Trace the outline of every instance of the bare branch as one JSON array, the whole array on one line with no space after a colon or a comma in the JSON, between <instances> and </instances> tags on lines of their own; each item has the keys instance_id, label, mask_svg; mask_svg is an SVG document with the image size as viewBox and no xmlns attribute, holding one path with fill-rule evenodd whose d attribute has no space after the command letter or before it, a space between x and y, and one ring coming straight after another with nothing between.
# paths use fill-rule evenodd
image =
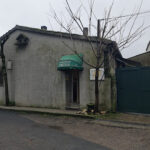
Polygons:
<instances>
[{"instance_id":1,"label":"bare branch","mask_svg":"<svg viewBox=\"0 0 150 150\"><path fill-rule=\"evenodd\" d=\"M74 20L81 31L82 32L83 32L83 28L81 24L77 21L77 19L74 14L72 10L68 1L69 0L66 0L67 8L66 9L68 12L71 18L73 18L73 20Z\"/></svg>"},{"instance_id":2,"label":"bare branch","mask_svg":"<svg viewBox=\"0 0 150 150\"><path fill-rule=\"evenodd\" d=\"M91 0L89 6L90 6L90 10L89 21L89 35L91 35L91 27L92 21L93 9L95 0L91 1L93 0Z\"/></svg>"},{"instance_id":3,"label":"bare branch","mask_svg":"<svg viewBox=\"0 0 150 150\"><path fill-rule=\"evenodd\" d=\"M113 1L110 7L107 15L105 21L104 28L102 32L102 38L103 38L108 25L108 18L109 18L113 7L114 1L114 0Z\"/></svg>"}]
</instances>

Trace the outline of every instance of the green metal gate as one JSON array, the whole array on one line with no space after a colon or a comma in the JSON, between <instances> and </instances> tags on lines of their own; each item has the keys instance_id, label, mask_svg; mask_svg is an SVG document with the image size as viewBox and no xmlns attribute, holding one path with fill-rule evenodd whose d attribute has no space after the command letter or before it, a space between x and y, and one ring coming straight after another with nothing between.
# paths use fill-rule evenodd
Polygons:
<instances>
[{"instance_id":1,"label":"green metal gate","mask_svg":"<svg viewBox=\"0 0 150 150\"><path fill-rule=\"evenodd\" d=\"M117 107L118 111L125 112L147 113L150 113L150 67L132 67L130 68L123 68L117 69L116 73L117 79Z\"/></svg>"}]
</instances>

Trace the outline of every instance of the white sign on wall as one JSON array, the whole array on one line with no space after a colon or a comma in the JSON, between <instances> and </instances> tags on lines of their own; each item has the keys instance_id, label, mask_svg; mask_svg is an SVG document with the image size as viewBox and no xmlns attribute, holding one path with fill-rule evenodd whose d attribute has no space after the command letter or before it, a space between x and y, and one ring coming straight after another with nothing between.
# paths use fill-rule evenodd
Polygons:
<instances>
[{"instance_id":1,"label":"white sign on wall","mask_svg":"<svg viewBox=\"0 0 150 150\"><path fill-rule=\"evenodd\" d=\"M12 70L12 62L13 61L9 60L7 62L7 68L8 70Z\"/></svg>"},{"instance_id":2,"label":"white sign on wall","mask_svg":"<svg viewBox=\"0 0 150 150\"><path fill-rule=\"evenodd\" d=\"M99 71L98 80L104 80L104 68L99 68ZM90 69L90 80L95 80L96 69Z\"/></svg>"}]
</instances>

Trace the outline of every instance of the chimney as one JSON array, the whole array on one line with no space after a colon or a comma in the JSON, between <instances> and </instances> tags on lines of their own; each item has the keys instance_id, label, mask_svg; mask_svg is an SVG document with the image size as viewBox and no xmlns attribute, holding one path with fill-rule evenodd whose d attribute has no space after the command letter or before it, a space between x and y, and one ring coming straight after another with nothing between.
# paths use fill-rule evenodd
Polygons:
<instances>
[{"instance_id":1,"label":"chimney","mask_svg":"<svg viewBox=\"0 0 150 150\"><path fill-rule=\"evenodd\" d=\"M85 27L83 29L83 34L84 36L88 36L88 29L89 28Z\"/></svg>"},{"instance_id":2,"label":"chimney","mask_svg":"<svg viewBox=\"0 0 150 150\"><path fill-rule=\"evenodd\" d=\"M47 30L47 26L41 26L41 30Z\"/></svg>"}]
</instances>

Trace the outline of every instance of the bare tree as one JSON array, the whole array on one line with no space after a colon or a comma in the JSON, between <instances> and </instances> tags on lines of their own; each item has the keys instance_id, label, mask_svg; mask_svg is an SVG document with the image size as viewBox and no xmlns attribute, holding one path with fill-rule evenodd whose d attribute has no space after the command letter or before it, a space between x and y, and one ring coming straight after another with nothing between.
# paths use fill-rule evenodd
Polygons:
<instances>
[{"instance_id":1,"label":"bare tree","mask_svg":"<svg viewBox=\"0 0 150 150\"><path fill-rule=\"evenodd\" d=\"M66 4L66 11L71 20L67 21L62 21L62 19L56 11L51 6L51 17L53 17L57 24L64 30L70 34L70 38L73 42L72 36L72 32L77 30L84 35L87 40L88 40L95 57L96 61L96 65L94 64L90 64L86 61L85 57L83 61L88 65L96 69L95 80L95 112L99 112L99 84L98 77L99 69L103 66L104 62L104 58L101 58L101 54L104 53L103 44L105 40L105 39L112 40L116 42L120 51L128 47L136 41L141 37L143 33L150 26L144 26L144 23L137 27L135 26L138 18L141 14L145 13L146 12L141 12L141 8L142 6L143 0L141 2L139 6L133 13L126 15L120 15L117 17L111 17L114 1L112 3L109 8L105 12L104 18L98 20L94 12L94 4L95 0L89 0L89 9L87 9L84 5L81 0L80 1L80 5L76 11L74 12L69 2L69 0L65 0ZM81 17L81 9L85 12L88 17L88 24L89 32L90 36L92 33L92 29L97 31L97 48L95 49L89 36L85 34L83 34L84 30L83 30L85 26ZM74 47L73 48L69 47L70 49L80 57ZM97 23L97 26L92 23L92 19L95 19ZM63 43L68 47L68 46L64 41ZM108 59L111 59L108 61L111 61L112 57Z\"/></svg>"}]
</instances>

